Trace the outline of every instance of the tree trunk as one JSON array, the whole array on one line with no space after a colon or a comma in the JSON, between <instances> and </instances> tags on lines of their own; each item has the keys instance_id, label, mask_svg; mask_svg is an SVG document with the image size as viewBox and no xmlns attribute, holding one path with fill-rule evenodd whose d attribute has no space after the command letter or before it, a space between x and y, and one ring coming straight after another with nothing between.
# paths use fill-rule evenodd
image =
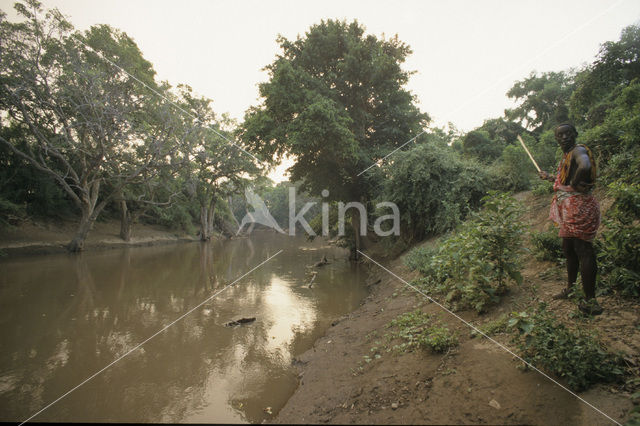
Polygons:
<instances>
[{"instance_id":1,"label":"tree trunk","mask_svg":"<svg viewBox=\"0 0 640 426\"><path fill-rule=\"evenodd\" d=\"M206 206L201 205L200 222L200 237L201 241L208 241L210 237L208 234L208 210Z\"/></svg>"},{"instance_id":2,"label":"tree trunk","mask_svg":"<svg viewBox=\"0 0 640 426\"><path fill-rule=\"evenodd\" d=\"M235 216L234 212L233 211L232 198L233 197L229 196L227 198L227 203L229 207L230 213L231 211L231 216L235 224L238 229L240 228L240 224Z\"/></svg>"},{"instance_id":3,"label":"tree trunk","mask_svg":"<svg viewBox=\"0 0 640 426\"><path fill-rule=\"evenodd\" d=\"M127 204L125 200L120 200L119 204L121 212L121 220L120 237L125 241L130 241L131 234L132 216L130 212L127 207Z\"/></svg>"},{"instance_id":4,"label":"tree trunk","mask_svg":"<svg viewBox=\"0 0 640 426\"><path fill-rule=\"evenodd\" d=\"M95 221L96 215L83 211L83 212L80 224L76 231L75 235L67 247L68 251L73 252L79 252L83 250L85 240Z\"/></svg>"},{"instance_id":5,"label":"tree trunk","mask_svg":"<svg viewBox=\"0 0 640 426\"><path fill-rule=\"evenodd\" d=\"M213 235L214 225L215 208L216 202L214 198L210 203L208 210L207 223L207 231L209 238Z\"/></svg>"},{"instance_id":6,"label":"tree trunk","mask_svg":"<svg viewBox=\"0 0 640 426\"><path fill-rule=\"evenodd\" d=\"M362 240L360 232L360 220L361 222L360 212L356 209L353 213L351 217L351 222L354 233L354 246L351 253L351 259L356 261L360 259L360 254L358 251L362 249Z\"/></svg>"},{"instance_id":7,"label":"tree trunk","mask_svg":"<svg viewBox=\"0 0 640 426\"><path fill-rule=\"evenodd\" d=\"M100 185L98 180L91 185L90 197L85 198L81 206L82 211L82 215L80 223L72 240L67 246L68 251L73 252L79 252L83 250L85 240L93 225L98 216L107 204L113 200L109 197L97 204L97 201Z\"/></svg>"}]
</instances>

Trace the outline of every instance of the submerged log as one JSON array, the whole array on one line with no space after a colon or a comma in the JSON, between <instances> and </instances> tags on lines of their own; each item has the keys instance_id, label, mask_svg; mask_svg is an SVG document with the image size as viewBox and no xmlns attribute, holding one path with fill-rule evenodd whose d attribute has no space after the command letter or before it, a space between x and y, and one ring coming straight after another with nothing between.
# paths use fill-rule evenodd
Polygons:
<instances>
[{"instance_id":1,"label":"submerged log","mask_svg":"<svg viewBox=\"0 0 640 426\"><path fill-rule=\"evenodd\" d=\"M315 263L312 267L321 267L325 265L330 263L325 255L321 260Z\"/></svg>"},{"instance_id":2,"label":"submerged log","mask_svg":"<svg viewBox=\"0 0 640 426\"><path fill-rule=\"evenodd\" d=\"M255 317L251 317L249 318L241 318L237 320L233 320L224 324L225 326L230 327L248 323L253 323L256 319Z\"/></svg>"},{"instance_id":3,"label":"submerged log","mask_svg":"<svg viewBox=\"0 0 640 426\"><path fill-rule=\"evenodd\" d=\"M311 280L308 285L308 288L312 288L313 283L317 276L317 272L315 272L314 271L313 276Z\"/></svg>"}]
</instances>

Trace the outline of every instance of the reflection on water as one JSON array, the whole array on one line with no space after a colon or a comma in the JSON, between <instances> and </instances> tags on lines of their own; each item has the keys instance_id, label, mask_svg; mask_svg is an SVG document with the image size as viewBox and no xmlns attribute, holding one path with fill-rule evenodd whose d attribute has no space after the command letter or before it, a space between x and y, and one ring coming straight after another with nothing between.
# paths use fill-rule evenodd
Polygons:
<instances>
[{"instance_id":1,"label":"reflection on water","mask_svg":"<svg viewBox=\"0 0 640 426\"><path fill-rule=\"evenodd\" d=\"M264 409L271 406L274 414L286 401L297 385L291 359L309 348L334 318L354 309L365 295L364 272L347 261L344 251L325 246L321 240L310 242L269 232L254 233L250 239L210 243L127 249L73 255L57 255L0 261L0 421L23 421L86 379L282 248L282 253L33 419L37 421L143 422L260 422L271 417ZM319 270L312 289L305 285L311 280L307 267L326 255L333 262ZM257 317L254 323L236 327L224 327L226 322L243 317Z\"/></svg>"}]
</instances>

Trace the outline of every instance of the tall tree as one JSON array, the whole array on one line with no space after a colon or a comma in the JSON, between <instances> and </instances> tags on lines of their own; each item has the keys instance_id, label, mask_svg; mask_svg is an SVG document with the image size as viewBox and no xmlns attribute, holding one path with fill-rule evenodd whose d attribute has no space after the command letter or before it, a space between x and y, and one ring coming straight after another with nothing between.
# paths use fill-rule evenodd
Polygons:
<instances>
[{"instance_id":1,"label":"tall tree","mask_svg":"<svg viewBox=\"0 0 640 426\"><path fill-rule=\"evenodd\" d=\"M143 114L137 118L139 130L139 137L147 143L138 145L135 154L139 159L145 161L144 157L147 153L147 145L161 143L170 149L163 150L166 155L155 158L151 167L144 168L135 178L131 178L127 185L121 188L114 200L118 205L121 215L121 230L120 235L123 240L129 241L133 224L141 217L146 215L153 207L167 207L177 199L183 189L176 178L181 170L188 165L189 158L178 154L188 148L189 131L184 129L184 121L181 117L182 113L172 104L177 102L177 98L169 92L169 85L165 83L160 87L166 98L156 97L151 97L147 100Z\"/></svg>"},{"instance_id":2,"label":"tall tree","mask_svg":"<svg viewBox=\"0 0 640 426\"><path fill-rule=\"evenodd\" d=\"M180 98L184 109L189 111L195 119L185 116L185 131L189 134L185 138L188 149L186 154L190 160L188 167L184 168L185 180L190 196L195 197L200 205L200 239L205 241L210 239L214 229L216 205L220 202L226 203L227 198L232 194L240 192L249 182L249 178L257 175L260 171L256 160L241 149L237 143L231 144L232 131L222 128L234 126L232 122L226 115L219 122L210 106L211 100L203 97L194 96L190 87L185 85L180 87Z\"/></svg>"},{"instance_id":3,"label":"tall tree","mask_svg":"<svg viewBox=\"0 0 640 426\"><path fill-rule=\"evenodd\" d=\"M615 99L620 92L614 93L614 89L627 87L635 79L640 79L640 26L634 25L624 28L618 41L609 41L602 44L596 60L577 75L576 80L576 89L570 100L571 117L579 124L591 127L602 124L609 109L615 108Z\"/></svg>"},{"instance_id":4,"label":"tall tree","mask_svg":"<svg viewBox=\"0 0 640 426\"><path fill-rule=\"evenodd\" d=\"M500 156L505 146L505 144L492 139L487 131L477 129L469 132L462 138L462 153L468 157L474 157L484 163L488 164L490 163Z\"/></svg>"},{"instance_id":5,"label":"tall tree","mask_svg":"<svg viewBox=\"0 0 640 426\"><path fill-rule=\"evenodd\" d=\"M414 136L427 124L428 116L420 112L414 104L414 96L404 88L411 73L402 69L401 65L412 50L396 37L387 39L365 34L365 30L357 21L351 22L328 20L311 27L305 36L292 41L280 36L277 40L282 50L273 63L265 67L271 78L258 87L264 103L247 111L241 134L243 139L268 158L277 159L288 153L297 160L290 170L292 181L302 181L303 189L317 195L324 189L330 189L329 201L357 201L366 203L379 188L379 173L359 173ZM360 224L363 219L351 209L351 222L355 232L354 256L360 247Z\"/></svg>"},{"instance_id":6,"label":"tall tree","mask_svg":"<svg viewBox=\"0 0 640 426\"><path fill-rule=\"evenodd\" d=\"M516 82L511 89L507 92L507 96L521 102L517 107L505 110L505 115L508 119L516 121L537 134L567 120L569 116L568 103L574 86L572 73L562 71L560 72L547 72L539 75L533 71L526 79Z\"/></svg>"},{"instance_id":7,"label":"tall tree","mask_svg":"<svg viewBox=\"0 0 640 426\"><path fill-rule=\"evenodd\" d=\"M146 102L151 94L127 74L121 71L95 53L99 51L108 59L128 70L150 86L155 87L153 66L144 59L134 42L125 34L104 25L93 27L84 33L72 32L72 27L56 9L44 12L38 0L27 0L14 6L25 21L11 24L0 16L0 107L2 124L27 129L25 143L21 146L1 137L0 142L38 169L51 177L66 193L81 212L81 217L76 233L68 247L70 251L80 251L93 224L104 207L118 196L126 185L140 178L144 172L153 168L158 160L166 157L168 148L166 139L144 138L142 125Z\"/></svg>"}]
</instances>

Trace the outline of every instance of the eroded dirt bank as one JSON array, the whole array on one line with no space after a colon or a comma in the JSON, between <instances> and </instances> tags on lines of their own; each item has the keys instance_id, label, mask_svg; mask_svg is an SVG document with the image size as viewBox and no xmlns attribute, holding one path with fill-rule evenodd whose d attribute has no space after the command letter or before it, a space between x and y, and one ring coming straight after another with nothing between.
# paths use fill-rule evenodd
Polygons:
<instances>
[{"instance_id":1,"label":"eroded dirt bank","mask_svg":"<svg viewBox=\"0 0 640 426\"><path fill-rule=\"evenodd\" d=\"M71 222L51 222L47 223L27 221L12 229L0 230L0 253L11 256L47 254L54 253L65 253L67 244L72 240L75 230L76 224ZM115 248L199 241L198 237L172 231L160 226L138 224L134 226L130 241L126 242L119 237L120 223L114 220L96 223L86 239L84 250L86 251Z\"/></svg>"},{"instance_id":2,"label":"eroded dirt bank","mask_svg":"<svg viewBox=\"0 0 640 426\"><path fill-rule=\"evenodd\" d=\"M390 274L371 264L371 293L359 309L339 320L296 363L300 369L299 388L273 420L277 423L393 424L542 424L584 425L613 424L611 420L537 372L519 369L520 362L495 344L483 338L472 338L468 326L416 293ZM552 296L564 283L564 269L549 262L539 262L529 256L523 267L524 284L519 288L515 288L485 315L478 315L474 312L457 313L463 318L477 325L497 318L504 313L522 310L539 301L547 302L551 311L565 321L572 321L569 314L575 310L574 302L567 300L553 301ZM460 345L443 355L421 350L413 352L388 351L397 341L389 341L387 324L399 315L417 308L435 316L457 333ZM598 330L603 341L613 351L622 351L630 362L638 365L640 350L640 316L636 305L613 296L598 298L605 309L604 314L591 320L586 326ZM578 395L617 422L624 423L632 404L621 384L596 385ZM531 210L525 218L533 229L544 225L546 216L545 201L527 200ZM403 266L401 259L382 263L408 282L417 275ZM498 334L495 339L515 350L508 334Z\"/></svg>"}]
</instances>

